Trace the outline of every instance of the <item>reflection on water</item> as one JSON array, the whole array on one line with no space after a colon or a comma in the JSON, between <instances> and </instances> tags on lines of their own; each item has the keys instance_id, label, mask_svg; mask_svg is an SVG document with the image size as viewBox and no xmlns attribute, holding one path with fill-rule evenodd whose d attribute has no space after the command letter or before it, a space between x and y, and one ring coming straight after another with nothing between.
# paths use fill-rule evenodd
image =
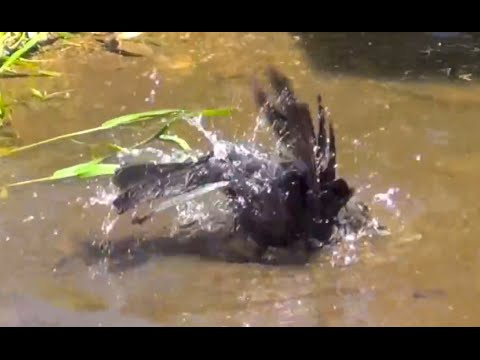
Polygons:
<instances>
[{"instance_id":1,"label":"reflection on water","mask_svg":"<svg viewBox=\"0 0 480 360\"><path fill-rule=\"evenodd\" d=\"M1 199L0 236L1 323L8 324L119 324L279 326L478 325L480 317L476 300L479 272L477 239L479 232L475 179L480 178L478 135L479 131L478 36L474 33L443 34L433 33L332 33L316 34L254 33L156 33L144 35L145 57L130 58L102 52L83 53L75 48L54 62L55 69L67 74L57 79L18 79L0 83L0 90L27 99L29 87L50 91L74 89L69 99L57 99L46 102L30 101L15 108L14 125L24 143L94 126L121 113L176 107L200 108L234 106L241 110L232 118L210 120L204 125L226 140L250 138L256 127L250 90L252 76L269 64L275 64L292 77L299 96L312 104L320 91L338 130L339 170L357 188L358 195L394 233L388 238L366 239L356 247L358 260L349 266L332 266L335 252L324 252L307 266L278 267L220 262L193 254L175 252L166 245L159 248L135 247L131 241L123 255L126 265L113 271L98 257L76 256L84 251L86 244L103 239L109 206L94 199L113 191L108 179L85 182L73 181L51 184L38 184L13 190L8 199ZM1 160L0 178L4 183L39 177L89 156L89 149L73 142L63 142ZM147 228L134 227L119 218L107 236L112 242L145 237L147 232L168 233L186 208L171 209ZM114 134L97 134L80 139L90 143L119 141L129 144L150 132L154 124L133 130L123 128ZM210 145L199 130L180 123L174 130L196 148L206 150ZM268 141L268 136L259 132L257 141ZM18 322L19 310L29 308ZM163 151L169 153L169 146L158 144Z\"/></svg>"}]
</instances>

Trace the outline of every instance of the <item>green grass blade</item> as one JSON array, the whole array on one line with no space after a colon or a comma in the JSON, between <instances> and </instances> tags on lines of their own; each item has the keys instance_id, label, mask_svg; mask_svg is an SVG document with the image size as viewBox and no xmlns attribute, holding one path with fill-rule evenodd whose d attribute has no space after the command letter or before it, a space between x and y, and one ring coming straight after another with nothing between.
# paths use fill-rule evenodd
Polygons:
<instances>
[{"instance_id":1,"label":"green grass blade","mask_svg":"<svg viewBox=\"0 0 480 360\"><path fill-rule=\"evenodd\" d=\"M12 149L8 153L0 154L0 158L2 156L9 155L27 150L36 147L57 141L77 136L88 134L99 131L104 129L99 127L97 128L93 128L72 133L62 135L35 143L16 148Z\"/></svg>"},{"instance_id":2,"label":"green grass blade","mask_svg":"<svg viewBox=\"0 0 480 360\"><path fill-rule=\"evenodd\" d=\"M27 52L46 36L46 33L38 33L37 35L32 38L21 48L16 51L10 56L8 58L2 65L0 68L0 73L4 72L7 69L13 64L22 56Z\"/></svg>"},{"instance_id":3,"label":"green grass blade","mask_svg":"<svg viewBox=\"0 0 480 360\"><path fill-rule=\"evenodd\" d=\"M46 70L38 70L38 74L47 76L52 77L60 77L62 74L58 72Z\"/></svg>"},{"instance_id":4,"label":"green grass blade","mask_svg":"<svg viewBox=\"0 0 480 360\"><path fill-rule=\"evenodd\" d=\"M87 134L124 125L129 125L142 120L147 120L161 116L173 116L154 135L135 145L132 148L138 147L156 139L163 141L173 142L185 151L191 151L191 148L185 140L175 135L165 134L173 123L183 118L181 115L188 116L193 116L201 114L205 116L226 116L232 113L232 109L210 109L198 112L190 112L179 109L168 109L166 110L161 110L125 115L107 121L98 127L62 135L36 143L10 150L5 154L0 154L2 156L25 150L44 144L81 135ZM106 164L102 163L108 156L99 157L87 162L78 164L57 170L52 175L47 177L24 181L6 185L6 187L18 186L41 182L53 181L75 177L82 179L108 175L113 175L120 166L119 164ZM108 149L114 153L129 150L114 144L107 144ZM32 88L32 93L38 93L37 96L46 96L37 90ZM73 141L82 144L81 142L71 139Z\"/></svg>"},{"instance_id":5,"label":"green grass blade","mask_svg":"<svg viewBox=\"0 0 480 360\"><path fill-rule=\"evenodd\" d=\"M193 112L181 109L162 109L164 110L159 110L123 115L109 120L103 123L98 127L62 135L58 136L35 143L16 148L0 155L0 157L9 155L54 142L96 132L111 129L120 126L130 125L142 121L151 120L158 117L167 116L171 117L175 115L172 120L170 120L162 130L153 137L146 140L150 141L164 133L172 123L184 117L193 116L200 114L207 116L225 116L232 113L233 109L213 109ZM146 144L143 141L141 145Z\"/></svg>"},{"instance_id":6,"label":"green grass blade","mask_svg":"<svg viewBox=\"0 0 480 360\"><path fill-rule=\"evenodd\" d=\"M185 110L177 109L166 109L162 110L159 110L139 113L131 114L124 115L104 122L101 126L103 129L107 129L114 128L120 126L129 125L141 121L150 119L156 117L170 115L174 114L187 113Z\"/></svg>"},{"instance_id":7,"label":"green grass blade","mask_svg":"<svg viewBox=\"0 0 480 360\"><path fill-rule=\"evenodd\" d=\"M62 135L35 143L24 146L11 150L8 154L16 153L30 149L36 147L61 140L70 138L95 132L103 130L111 129L121 125L131 124L142 120L146 120L162 115L175 113L187 113L183 110L158 110L148 112L124 115L107 121L98 127Z\"/></svg>"},{"instance_id":8,"label":"green grass blade","mask_svg":"<svg viewBox=\"0 0 480 360\"><path fill-rule=\"evenodd\" d=\"M116 169L121 165L117 164L105 164L99 163L104 159L96 159L88 162L75 165L55 171L52 176L25 181L9 184L5 187L14 187L36 183L43 182L57 181L63 179L75 177L82 179L115 174Z\"/></svg>"},{"instance_id":9,"label":"green grass blade","mask_svg":"<svg viewBox=\"0 0 480 360\"><path fill-rule=\"evenodd\" d=\"M95 159L88 162L75 165L55 171L51 177L52 180L57 180L70 177L75 177L88 172L99 163L100 163L102 159Z\"/></svg>"},{"instance_id":10,"label":"green grass blade","mask_svg":"<svg viewBox=\"0 0 480 360\"><path fill-rule=\"evenodd\" d=\"M160 130L148 138L136 144L132 147L132 149L137 148L141 146L143 146L149 143L154 140L159 139L161 135L165 134L174 123L180 119L180 118L176 117L178 118L173 118L169 120L166 124L161 127Z\"/></svg>"},{"instance_id":11,"label":"green grass blade","mask_svg":"<svg viewBox=\"0 0 480 360\"><path fill-rule=\"evenodd\" d=\"M21 58L16 61L20 64L32 64L45 63L53 61L50 59L33 59Z\"/></svg>"},{"instance_id":12,"label":"green grass blade","mask_svg":"<svg viewBox=\"0 0 480 360\"><path fill-rule=\"evenodd\" d=\"M34 184L34 183L47 182L52 180L51 177L47 177L43 178L40 178L31 180L21 181L23 182L12 183L5 186L5 188L8 187L15 187L27 185Z\"/></svg>"},{"instance_id":13,"label":"green grass blade","mask_svg":"<svg viewBox=\"0 0 480 360\"><path fill-rule=\"evenodd\" d=\"M211 117L226 116L231 116L235 109L231 108L224 108L222 109L208 109L201 111L201 114L204 116Z\"/></svg>"},{"instance_id":14,"label":"green grass blade","mask_svg":"<svg viewBox=\"0 0 480 360\"><path fill-rule=\"evenodd\" d=\"M80 174L77 176L83 179L86 178L98 177L99 176L114 175L115 171L121 166L117 164L97 164L93 166L90 167Z\"/></svg>"},{"instance_id":15,"label":"green grass blade","mask_svg":"<svg viewBox=\"0 0 480 360\"><path fill-rule=\"evenodd\" d=\"M190 151L192 150L188 143L183 139L175 135L171 135L163 134L157 137L163 141L173 142L174 143L180 147L185 151Z\"/></svg>"}]
</instances>

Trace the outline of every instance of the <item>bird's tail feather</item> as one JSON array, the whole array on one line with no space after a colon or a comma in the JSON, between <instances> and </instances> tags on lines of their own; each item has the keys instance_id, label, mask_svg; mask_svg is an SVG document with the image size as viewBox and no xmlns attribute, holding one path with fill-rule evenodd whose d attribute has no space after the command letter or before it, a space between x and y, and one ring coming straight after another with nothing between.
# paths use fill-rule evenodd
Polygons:
<instances>
[{"instance_id":1,"label":"bird's tail feather","mask_svg":"<svg viewBox=\"0 0 480 360\"><path fill-rule=\"evenodd\" d=\"M222 171L209 161L212 155L207 155L195 161L191 161L179 163L157 164L153 163L137 164L126 166L119 169L115 174L113 178L113 183L120 189L120 193L113 203L119 215L135 207L143 202L150 201L162 197L170 197L180 195L193 190L200 186L211 183L217 182L222 180Z\"/></svg>"},{"instance_id":2,"label":"bird's tail feather","mask_svg":"<svg viewBox=\"0 0 480 360\"><path fill-rule=\"evenodd\" d=\"M275 134L297 159L302 160L309 169L313 176L315 167L314 153L315 139L315 135L312 121L308 106L307 104L299 102L296 98L290 80L276 69L272 67L268 69L267 73L274 95L273 97L268 96L266 92L260 87L257 81L254 82L254 98L261 113L266 119Z\"/></svg>"}]
</instances>

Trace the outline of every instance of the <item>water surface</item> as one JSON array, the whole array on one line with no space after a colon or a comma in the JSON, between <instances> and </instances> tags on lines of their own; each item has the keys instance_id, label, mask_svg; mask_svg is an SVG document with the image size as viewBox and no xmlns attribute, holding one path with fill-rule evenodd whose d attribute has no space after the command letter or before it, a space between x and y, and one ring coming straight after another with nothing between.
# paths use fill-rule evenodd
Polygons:
<instances>
[{"instance_id":1,"label":"water surface","mask_svg":"<svg viewBox=\"0 0 480 360\"><path fill-rule=\"evenodd\" d=\"M292 78L298 94L313 105L316 96L320 91L337 127L340 171L358 190L358 197L371 205L377 217L393 231L390 237L364 240L346 257L328 251L304 267L225 263L194 254L156 251L121 261L129 265L110 271L106 263L75 256L85 244L104 237L102 226L111 209L95 200L113 192L108 179L30 185L13 190L1 201L0 234L0 325L152 325L314 326L479 325L480 317L478 305L479 245L480 226L475 220L479 214L476 185L480 179L480 146L478 141L480 102L477 62L479 45L475 34L413 33L355 33L296 34L284 33L151 33L141 38L145 43L136 45L145 57L125 57L95 49L72 48L52 57L49 67L65 74L57 79L32 78L0 80L0 90L25 101L14 108L13 125L24 144L97 125L120 114L163 108L196 108L235 106L240 110L233 118L211 120L206 126L227 140L249 140L256 124L250 90L252 77L269 64L275 64ZM87 147L67 141L1 159L0 179L3 183L46 176L56 169L89 158ZM152 131L150 127L82 137L81 141L131 143ZM69 98L41 102L30 99L30 86L51 92L72 89ZM201 134L184 123L173 129L200 150L209 148ZM143 231L128 224L121 220L108 236L112 241ZM157 219L154 228L169 233L177 214L171 212ZM168 152L168 145L156 144Z\"/></svg>"}]
</instances>

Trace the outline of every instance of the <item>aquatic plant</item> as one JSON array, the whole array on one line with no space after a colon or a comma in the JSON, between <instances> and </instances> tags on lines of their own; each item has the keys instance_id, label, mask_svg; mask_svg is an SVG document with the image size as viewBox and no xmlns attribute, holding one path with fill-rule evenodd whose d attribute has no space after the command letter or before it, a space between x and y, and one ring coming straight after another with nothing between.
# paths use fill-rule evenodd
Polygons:
<instances>
[{"instance_id":1,"label":"aquatic plant","mask_svg":"<svg viewBox=\"0 0 480 360\"><path fill-rule=\"evenodd\" d=\"M56 72L40 69L34 61L25 58L28 54L46 44L57 39L67 39L74 35L68 32L48 33L50 32L0 32L0 76L11 75L24 75L56 76L61 75ZM16 68L19 66L36 71L32 74L20 74Z\"/></svg>"},{"instance_id":2,"label":"aquatic plant","mask_svg":"<svg viewBox=\"0 0 480 360\"><path fill-rule=\"evenodd\" d=\"M73 89L58 91L50 93L49 93L45 91L41 91L35 88L31 88L30 91L31 89L32 96L37 98L43 101L46 101L60 96L63 95L67 96L69 93L73 91Z\"/></svg>"},{"instance_id":3,"label":"aquatic plant","mask_svg":"<svg viewBox=\"0 0 480 360\"><path fill-rule=\"evenodd\" d=\"M0 157L5 157L55 142L68 139L78 143L77 137L101 131L108 131L119 127L130 126L148 120L161 119L165 120L160 129L146 139L128 148L124 148L116 144L92 145L92 150L101 148L102 154L97 154L93 151L93 160L56 170L51 175L41 178L23 181L6 185L1 192L5 196L5 188L40 182L51 181L74 177L79 178L89 178L113 174L119 165L104 162L118 152L127 152L135 148L145 145L154 140L158 140L173 143L186 152L191 150L189 144L183 139L175 135L167 133L171 125L180 119L202 115L207 117L218 116L226 116L231 113L232 109L210 109L198 111L191 111L180 109L162 109L151 111L123 115L103 122L100 126L54 137L35 143L22 146L0 147ZM35 60L27 57L44 46L53 42L57 39L69 39L75 34L67 32L59 32L55 33L43 32L30 33L26 32L0 32L0 76L24 76L39 75L56 76L61 74L37 68L39 63L44 60ZM34 88L30 88L32 96L44 101L57 97L70 91L66 90L49 93ZM0 128L11 118L11 108L0 94ZM114 39L130 39L138 36L142 33L114 33ZM18 68L36 70L32 73L19 73Z\"/></svg>"},{"instance_id":4,"label":"aquatic plant","mask_svg":"<svg viewBox=\"0 0 480 360\"><path fill-rule=\"evenodd\" d=\"M4 157L58 141L69 139L78 142L74 138L79 136L101 131L111 130L120 127L135 125L141 122L158 119L162 119L163 123L159 130L147 138L129 147L125 148L116 144L108 144L109 151L106 156L95 157L90 161L74 165L54 171L52 175L46 177L18 182L5 185L0 192L0 197L4 197L8 195L7 188L40 182L53 181L74 177L83 179L114 174L119 165L112 163L103 163L109 158L119 152L127 152L156 140L174 143L184 151L189 152L191 149L187 141L174 134L167 134L167 132L174 123L182 119L199 116L211 117L226 116L230 115L234 109L224 108L226 109L209 109L197 111L190 111L182 109L164 109L123 115L103 122L100 126L54 137L35 143L19 147L4 150L0 157Z\"/></svg>"}]
</instances>

